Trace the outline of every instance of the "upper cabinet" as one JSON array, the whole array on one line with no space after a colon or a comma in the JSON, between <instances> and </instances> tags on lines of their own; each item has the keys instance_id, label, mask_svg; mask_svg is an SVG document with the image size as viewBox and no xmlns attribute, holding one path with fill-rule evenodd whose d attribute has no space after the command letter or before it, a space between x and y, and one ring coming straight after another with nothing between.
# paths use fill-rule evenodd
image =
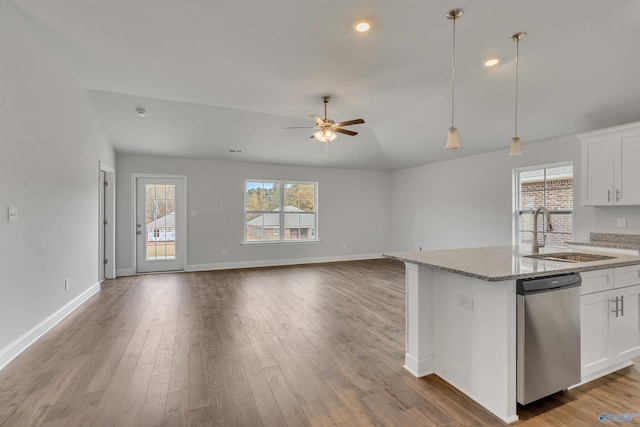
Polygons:
<instances>
[{"instance_id":1,"label":"upper cabinet","mask_svg":"<svg viewBox=\"0 0 640 427\"><path fill-rule=\"evenodd\" d=\"M581 197L581 204L588 206L619 206L640 205L640 150L640 122L596 131L577 135L582 142Z\"/></svg>"}]
</instances>

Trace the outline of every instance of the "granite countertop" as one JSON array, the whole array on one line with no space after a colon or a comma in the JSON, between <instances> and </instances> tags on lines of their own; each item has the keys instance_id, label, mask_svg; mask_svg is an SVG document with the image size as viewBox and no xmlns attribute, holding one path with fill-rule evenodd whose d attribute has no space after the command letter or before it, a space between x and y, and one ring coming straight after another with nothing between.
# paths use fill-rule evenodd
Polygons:
<instances>
[{"instance_id":1,"label":"granite countertop","mask_svg":"<svg viewBox=\"0 0 640 427\"><path fill-rule=\"evenodd\" d=\"M521 252L518 247L486 247L478 248L409 252L383 254L385 257L428 267L436 269L492 282L538 277L634 265L640 265L640 256L622 255L603 253L613 259L576 263L552 261L524 257L529 253ZM577 252L569 250L545 248L544 253L561 252Z\"/></svg>"},{"instance_id":2,"label":"granite countertop","mask_svg":"<svg viewBox=\"0 0 640 427\"><path fill-rule=\"evenodd\" d=\"M569 241L566 243L573 245L608 248L623 249L628 249L638 251L640 252L640 235L630 234L599 233L590 233L590 240L586 241Z\"/></svg>"}]
</instances>

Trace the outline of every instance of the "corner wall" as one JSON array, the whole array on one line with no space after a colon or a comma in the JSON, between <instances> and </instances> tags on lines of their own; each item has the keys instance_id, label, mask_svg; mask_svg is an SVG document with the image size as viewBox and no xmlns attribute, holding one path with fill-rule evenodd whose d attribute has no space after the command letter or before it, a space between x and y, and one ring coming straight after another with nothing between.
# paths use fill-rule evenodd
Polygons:
<instances>
[{"instance_id":1,"label":"corner wall","mask_svg":"<svg viewBox=\"0 0 640 427\"><path fill-rule=\"evenodd\" d=\"M131 173L187 175L187 198L188 245L186 270L199 270L317 262L378 257L390 248L391 209L390 172L287 166L210 160L159 157L128 154L117 154L117 235L116 266L118 275L133 274L132 261L132 239L133 235ZM244 225L244 179L318 181L318 243L302 243L255 245L242 245ZM198 216L191 216L191 211L197 211Z\"/></svg>"},{"instance_id":2,"label":"corner wall","mask_svg":"<svg viewBox=\"0 0 640 427\"><path fill-rule=\"evenodd\" d=\"M392 245L394 251L444 249L469 247L508 246L512 245L512 170L516 168L572 161L574 168L574 239L579 240L588 240L589 232L640 233L640 207L584 207L580 205L581 145L576 136L568 136L524 145L522 156L508 157L508 146L501 150L398 171L392 173ZM627 229L616 228L616 217L627 217Z\"/></svg>"},{"instance_id":3,"label":"corner wall","mask_svg":"<svg viewBox=\"0 0 640 427\"><path fill-rule=\"evenodd\" d=\"M14 357L87 298L98 290L98 216L99 160L115 166L114 151L99 122L87 95L66 69L57 61L23 21L21 14L10 2L0 2L0 111L0 265L0 369ZM7 216L8 206L18 207L18 222L9 222ZM69 279L70 289L64 290L65 279Z\"/></svg>"}]
</instances>

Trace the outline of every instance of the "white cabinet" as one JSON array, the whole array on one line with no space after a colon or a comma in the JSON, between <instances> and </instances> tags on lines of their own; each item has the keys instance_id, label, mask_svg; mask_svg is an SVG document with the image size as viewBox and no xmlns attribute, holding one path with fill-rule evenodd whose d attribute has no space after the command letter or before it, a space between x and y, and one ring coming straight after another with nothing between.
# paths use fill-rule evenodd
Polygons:
<instances>
[{"instance_id":1,"label":"white cabinet","mask_svg":"<svg viewBox=\"0 0 640 427\"><path fill-rule=\"evenodd\" d=\"M582 142L581 197L581 204L589 206L634 205L640 205L640 188L637 184L640 180L640 122L578 135Z\"/></svg>"},{"instance_id":2,"label":"white cabinet","mask_svg":"<svg viewBox=\"0 0 640 427\"><path fill-rule=\"evenodd\" d=\"M612 312L612 318L614 326L612 340L614 344L614 357L621 361L629 360L640 355L640 286L635 286L624 288L617 292L614 297L618 297L618 316ZM611 302L612 310L615 310L615 303Z\"/></svg>"},{"instance_id":3,"label":"white cabinet","mask_svg":"<svg viewBox=\"0 0 640 427\"><path fill-rule=\"evenodd\" d=\"M612 319L609 302L611 295L607 292L600 292L587 295L581 297L581 362L582 366L581 375L584 378L615 364L612 343L611 331L612 329Z\"/></svg>"},{"instance_id":4,"label":"white cabinet","mask_svg":"<svg viewBox=\"0 0 640 427\"><path fill-rule=\"evenodd\" d=\"M631 359L640 355L640 266L631 266L583 273L583 283L587 284L588 288L584 289L581 298L581 359L582 369L581 373L583 381L587 381L615 370ZM613 271L613 284L611 281Z\"/></svg>"}]
</instances>

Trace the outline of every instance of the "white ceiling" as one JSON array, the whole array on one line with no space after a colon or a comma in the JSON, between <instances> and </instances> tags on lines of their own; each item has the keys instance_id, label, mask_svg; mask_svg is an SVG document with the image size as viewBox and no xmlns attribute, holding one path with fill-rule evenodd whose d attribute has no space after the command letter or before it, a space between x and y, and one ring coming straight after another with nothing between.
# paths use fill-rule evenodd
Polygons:
<instances>
[{"instance_id":1,"label":"white ceiling","mask_svg":"<svg viewBox=\"0 0 640 427\"><path fill-rule=\"evenodd\" d=\"M401 0L108 0L12 0L40 36L85 87L117 151L191 157L350 168L393 170L503 148L506 154L514 129L515 43L508 38L519 30L529 34L520 43L519 133L525 154L529 142L640 120L640 0ZM329 161L325 164L323 146L309 138L312 129L282 129L288 126L313 126L308 114L323 115L321 95L332 95L327 115L336 121L363 118L367 123L349 128L361 132L355 137L340 135L330 146ZM456 121L463 148L454 152L443 149L450 120L452 23L444 15L455 6L465 10L457 24ZM372 18L375 26L369 34L355 34L351 24L360 17ZM491 70L481 64L488 56L500 56L504 62ZM135 107L145 107L149 116L139 119ZM241 154L228 153L230 149L243 150Z\"/></svg>"}]
</instances>

